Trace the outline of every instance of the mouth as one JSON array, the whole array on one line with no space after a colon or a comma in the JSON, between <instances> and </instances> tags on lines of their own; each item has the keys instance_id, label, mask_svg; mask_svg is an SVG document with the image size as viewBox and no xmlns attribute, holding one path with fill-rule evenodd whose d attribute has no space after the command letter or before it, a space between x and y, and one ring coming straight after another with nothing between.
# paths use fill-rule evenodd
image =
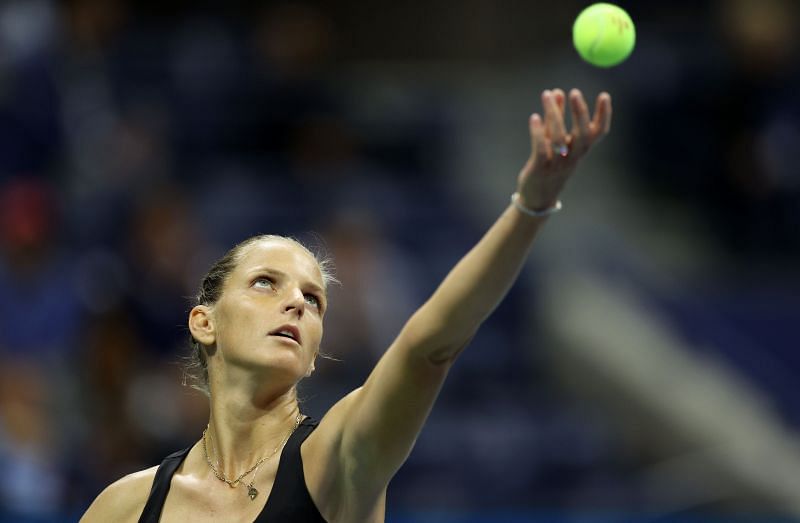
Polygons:
<instances>
[{"instance_id":1,"label":"mouth","mask_svg":"<svg viewBox=\"0 0 800 523\"><path fill-rule=\"evenodd\" d=\"M298 344L300 344L301 340L299 330L297 327L290 325L284 325L270 332L269 335L272 336L280 337L292 340Z\"/></svg>"}]
</instances>

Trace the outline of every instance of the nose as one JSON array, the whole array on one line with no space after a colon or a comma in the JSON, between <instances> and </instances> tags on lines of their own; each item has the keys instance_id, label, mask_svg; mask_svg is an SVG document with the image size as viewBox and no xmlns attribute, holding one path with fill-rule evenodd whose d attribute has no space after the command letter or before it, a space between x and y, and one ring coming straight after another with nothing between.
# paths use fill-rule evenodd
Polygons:
<instances>
[{"instance_id":1,"label":"nose","mask_svg":"<svg viewBox=\"0 0 800 523\"><path fill-rule=\"evenodd\" d=\"M299 288L293 288L287 292L287 296L284 305L284 312L296 312L299 317L303 315L305 308L305 299L302 292Z\"/></svg>"}]
</instances>

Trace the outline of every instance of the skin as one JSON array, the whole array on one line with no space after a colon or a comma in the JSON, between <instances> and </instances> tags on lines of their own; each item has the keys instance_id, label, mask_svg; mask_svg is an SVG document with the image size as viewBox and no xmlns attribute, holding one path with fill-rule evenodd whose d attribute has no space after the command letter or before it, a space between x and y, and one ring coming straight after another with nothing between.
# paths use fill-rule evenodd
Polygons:
<instances>
[{"instance_id":1,"label":"skin","mask_svg":"<svg viewBox=\"0 0 800 523\"><path fill-rule=\"evenodd\" d=\"M548 218L527 216L510 204L475 247L455 266L431 297L415 312L364 383L333 406L301 448L307 487L318 509L328 522L383 522L387 484L410 453L453 362L515 281L537 234ZM197 306L190 313L189 326L196 339L209 348L209 371L211 390L209 433L225 476L234 478L281 443L293 426L298 407L294 391L295 383L312 372L322 334L325 305L321 275L315 261L305 251L285 241L266 241L248 248L227 283L219 302L212 307ZM528 121L533 152L518 176L519 203L531 209L543 210L554 205L580 159L610 130L611 102L608 93L599 94L593 118L579 90L566 94L558 89L541 93L544 116L533 114ZM257 486L262 493L256 502L248 502L242 488L232 489L211 474L198 441L174 476L160 521L252 521L263 508L275 477L279 454L259 467ZM127 476L107 488L93 503L81 521L136 521L147 498L156 467ZM267 335L270 331L289 322L300 329L300 345ZM563 115L567 105L572 114L573 127L567 132ZM569 148L565 158L553 151L562 145ZM258 279L271 270L273 283Z\"/></svg>"}]
</instances>

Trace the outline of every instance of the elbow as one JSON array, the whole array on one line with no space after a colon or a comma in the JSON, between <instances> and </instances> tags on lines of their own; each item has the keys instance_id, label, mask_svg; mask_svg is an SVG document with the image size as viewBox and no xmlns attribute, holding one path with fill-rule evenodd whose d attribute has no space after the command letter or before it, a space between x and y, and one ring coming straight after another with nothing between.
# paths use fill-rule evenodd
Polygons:
<instances>
[{"instance_id":1,"label":"elbow","mask_svg":"<svg viewBox=\"0 0 800 523\"><path fill-rule=\"evenodd\" d=\"M407 345L417 357L423 358L429 363L437 367L448 366L454 362L474 337L477 328L469 327L465 328L462 322L449 322L425 313L424 307L411 318L404 328L401 336L407 340Z\"/></svg>"},{"instance_id":2,"label":"elbow","mask_svg":"<svg viewBox=\"0 0 800 523\"><path fill-rule=\"evenodd\" d=\"M432 351L428 356L428 361L435 366L449 366L453 364L461 353L469 344L474 336L473 332L466 340L449 345L442 346L438 349Z\"/></svg>"}]
</instances>

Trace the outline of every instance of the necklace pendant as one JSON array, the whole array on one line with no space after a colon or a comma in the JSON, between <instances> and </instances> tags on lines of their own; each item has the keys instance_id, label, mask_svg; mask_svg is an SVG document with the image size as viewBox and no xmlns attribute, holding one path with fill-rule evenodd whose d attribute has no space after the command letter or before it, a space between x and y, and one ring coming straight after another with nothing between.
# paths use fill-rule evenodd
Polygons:
<instances>
[{"instance_id":1,"label":"necklace pendant","mask_svg":"<svg viewBox=\"0 0 800 523\"><path fill-rule=\"evenodd\" d=\"M258 490L254 487L252 485L248 486L248 496L250 497L251 501L255 499L256 498L258 494Z\"/></svg>"}]
</instances>

